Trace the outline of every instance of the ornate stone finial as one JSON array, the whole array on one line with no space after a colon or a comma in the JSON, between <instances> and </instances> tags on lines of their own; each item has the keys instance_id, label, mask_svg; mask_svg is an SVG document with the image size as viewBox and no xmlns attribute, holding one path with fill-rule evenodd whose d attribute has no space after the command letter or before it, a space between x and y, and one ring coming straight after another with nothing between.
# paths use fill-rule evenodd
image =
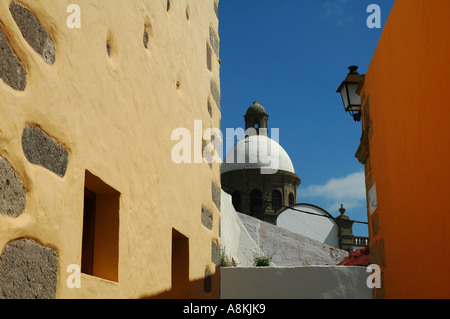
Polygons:
<instances>
[{"instance_id":1,"label":"ornate stone finial","mask_svg":"<svg viewBox=\"0 0 450 319\"><path fill-rule=\"evenodd\" d=\"M342 216L344 214L346 210L343 206L343 204L341 204L341 209L340 207L339 211L341 214Z\"/></svg>"}]
</instances>

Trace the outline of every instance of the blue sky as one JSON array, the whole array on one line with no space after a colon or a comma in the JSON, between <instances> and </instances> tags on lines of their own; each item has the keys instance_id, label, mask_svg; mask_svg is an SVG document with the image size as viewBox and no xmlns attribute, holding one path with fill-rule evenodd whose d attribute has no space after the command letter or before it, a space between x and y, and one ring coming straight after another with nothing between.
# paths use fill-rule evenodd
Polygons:
<instances>
[{"instance_id":1,"label":"blue sky","mask_svg":"<svg viewBox=\"0 0 450 319\"><path fill-rule=\"evenodd\" d=\"M302 180L298 193L298 201L318 205L329 211L334 216L338 215L339 204L343 203L351 219L367 221L363 167L354 156L359 144L361 133L361 122L356 123L344 110L341 99L336 90L347 74L349 65L358 65L360 74L366 73L392 6L395 0L287 0L283 1L267 0L221 0L219 8L220 34L222 133L227 128L244 127L243 116L253 101L259 101L269 113L269 128L279 128L279 142L291 157L297 174ZM378 4L381 9L382 29L369 29L365 23L369 15L366 11L369 4ZM354 224L354 235L368 236L367 225Z\"/></svg>"}]
</instances>

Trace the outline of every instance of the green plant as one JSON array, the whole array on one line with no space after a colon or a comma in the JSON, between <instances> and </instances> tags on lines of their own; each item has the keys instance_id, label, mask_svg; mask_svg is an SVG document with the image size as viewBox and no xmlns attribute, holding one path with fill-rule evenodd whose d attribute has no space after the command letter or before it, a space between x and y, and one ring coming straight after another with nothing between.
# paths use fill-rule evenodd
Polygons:
<instances>
[{"instance_id":1,"label":"green plant","mask_svg":"<svg viewBox=\"0 0 450 319\"><path fill-rule=\"evenodd\" d=\"M221 248L220 257L220 267L229 267L233 266L232 260L233 259L226 255L225 250L224 248Z\"/></svg>"},{"instance_id":2,"label":"green plant","mask_svg":"<svg viewBox=\"0 0 450 319\"><path fill-rule=\"evenodd\" d=\"M270 266L270 264L272 261L272 257L267 255L260 251L255 251L257 252L253 252L253 265L257 267L265 267Z\"/></svg>"}]
</instances>

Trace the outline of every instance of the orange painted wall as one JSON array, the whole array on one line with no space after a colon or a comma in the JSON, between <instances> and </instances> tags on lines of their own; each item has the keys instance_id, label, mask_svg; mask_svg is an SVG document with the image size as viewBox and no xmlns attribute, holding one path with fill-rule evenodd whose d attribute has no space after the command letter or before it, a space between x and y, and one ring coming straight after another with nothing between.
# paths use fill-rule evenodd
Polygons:
<instances>
[{"instance_id":1,"label":"orange painted wall","mask_svg":"<svg viewBox=\"0 0 450 319\"><path fill-rule=\"evenodd\" d=\"M377 191L377 208L375 212L379 215L379 232L373 237L372 221L370 217L371 246L384 240L384 252L378 251L379 256L385 255L386 266L382 269L384 280L384 293L386 298L450 298L450 74L450 0L396 0L365 78L364 91L370 102L370 115L373 135L369 140L370 159L373 178Z\"/></svg>"}]
</instances>

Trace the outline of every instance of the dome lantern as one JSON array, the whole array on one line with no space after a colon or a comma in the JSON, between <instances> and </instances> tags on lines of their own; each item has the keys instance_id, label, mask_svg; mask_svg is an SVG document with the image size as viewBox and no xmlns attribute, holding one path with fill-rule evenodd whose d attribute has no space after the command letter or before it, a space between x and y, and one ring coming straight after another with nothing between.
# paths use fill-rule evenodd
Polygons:
<instances>
[{"instance_id":1,"label":"dome lantern","mask_svg":"<svg viewBox=\"0 0 450 319\"><path fill-rule=\"evenodd\" d=\"M244 117L245 121L245 128L247 136L258 135L263 135L268 136L268 115L264 107L256 100L248 109Z\"/></svg>"}]
</instances>

